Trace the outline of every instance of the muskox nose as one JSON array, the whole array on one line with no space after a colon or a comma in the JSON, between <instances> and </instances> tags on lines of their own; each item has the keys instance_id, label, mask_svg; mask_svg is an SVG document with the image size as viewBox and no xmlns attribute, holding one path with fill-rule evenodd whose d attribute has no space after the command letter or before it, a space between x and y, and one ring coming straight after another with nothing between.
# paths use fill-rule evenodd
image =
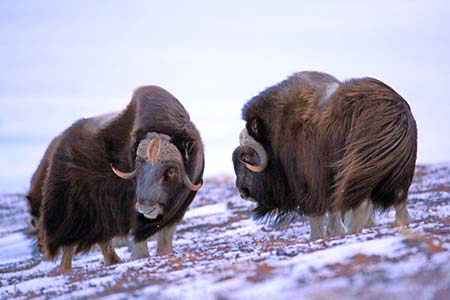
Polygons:
<instances>
[{"instance_id":1,"label":"muskox nose","mask_svg":"<svg viewBox=\"0 0 450 300\"><path fill-rule=\"evenodd\" d=\"M152 205L148 205L142 204L138 202L137 204L136 202L136 211L141 214L144 215L145 218L150 219L156 219L158 216L163 214L163 209L161 205L157 204Z\"/></svg>"},{"instance_id":2,"label":"muskox nose","mask_svg":"<svg viewBox=\"0 0 450 300\"><path fill-rule=\"evenodd\" d=\"M29 233L32 234L37 234L38 230L38 219L36 217L32 217L32 218L29 225Z\"/></svg>"},{"instance_id":3,"label":"muskox nose","mask_svg":"<svg viewBox=\"0 0 450 300\"><path fill-rule=\"evenodd\" d=\"M248 199L250 196L250 192L248 188L240 188L239 191L241 198L246 199Z\"/></svg>"}]
</instances>

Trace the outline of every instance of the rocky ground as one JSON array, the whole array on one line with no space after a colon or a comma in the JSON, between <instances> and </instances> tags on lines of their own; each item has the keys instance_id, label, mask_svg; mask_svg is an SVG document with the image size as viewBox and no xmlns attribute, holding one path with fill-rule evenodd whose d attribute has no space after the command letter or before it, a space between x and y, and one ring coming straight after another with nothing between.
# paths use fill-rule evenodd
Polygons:
<instances>
[{"instance_id":1,"label":"rocky ground","mask_svg":"<svg viewBox=\"0 0 450 300\"><path fill-rule=\"evenodd\" d=\"M64 275L57 272L59 261L51 262L42 261L32 237L27 235L28 216L23 195L0 195L0 299L131 299L135 298L154 299L405 299L450 299L450 165L438 165L418 166L414 183L410 190L409 205L412 221L408 228L396 228L391 225L394 219L393 211L377 215L377 226L365 230L359 234L308 242L309 226L301 219L283 228L272 228L267 225L257 225L251 218L252 204L240 199L230 178L208 179L178 228L174 243L174 254L128 262L130 254L126 246L118 247L118 253L126 262L112 266L105 266L98 250L75 257L72 274ZM149 248L155 253L155 241L149 241Z\"/></svg>"}]
</instances>

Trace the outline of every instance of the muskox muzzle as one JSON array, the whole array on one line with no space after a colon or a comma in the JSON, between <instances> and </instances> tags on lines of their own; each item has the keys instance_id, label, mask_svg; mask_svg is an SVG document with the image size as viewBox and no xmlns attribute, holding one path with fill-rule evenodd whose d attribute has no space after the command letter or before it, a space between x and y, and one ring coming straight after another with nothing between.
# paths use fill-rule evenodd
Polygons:
<instances>
[{"instance_id":1,"label":"muskox muzzle","mask_svg":"<svg viewBox=\"0 0 450 300\"><path fill-rule=\"evenodd\" d=\"M240 146L235 149L233 153L232 158L234 169L236 176L236 186L242 199L248 200L254 202L254 182L258 180L262 176L261 173L257 174L252 171L245 165L256 166L260 165L260 157L256 151L252 148L248 146Z\"/></svg>"},{"instance_id":2,"label":"muskox muzzle","mask_svg":"<svg viewBox=\"0 0 450 300\"><path fill-rule=\"evenodd\" d=\"M240 134L239 139L241 148L243 148L243 153L237 157L248 169L254 172L262 172L267 166L268 162L268 158L267 153L262 145L258 142L251 136L249 134L245 127ZM254 156L254 152L258 158L248 159L244 159L247 158Z\"/></svg>"},{"instance_id":3,"label":"muskox muzzle","mask_svg":"<svg viewBox=\"0 0 450 300\"><path fill-rule=\"evenodd\" d=\"M192 191L197 191L201 188L202 184L193 184L186 172L181 153L175 145L170 142L170 138L166 135L154 133L148 133L145 139L140 142L137 149L136 156L135 170L128 172L123 172L112 167L113 172L120 177L128 180L136 178L136 195L137 201L135 210L149 219L154 219L163 214L168 202L176 191L182 188L187 188Z\"/></svg>"}]
</instances>

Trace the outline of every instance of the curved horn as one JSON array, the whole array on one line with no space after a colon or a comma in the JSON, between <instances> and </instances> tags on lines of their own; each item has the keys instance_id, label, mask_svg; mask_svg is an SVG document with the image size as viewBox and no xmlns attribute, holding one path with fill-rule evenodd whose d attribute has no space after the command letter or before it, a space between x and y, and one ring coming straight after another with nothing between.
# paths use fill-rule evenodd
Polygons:
<instances>
[{"instance_id":1,"label":"curved horn","mask_svg":"<svg viewBox=\"0 0 450 300\"><path fill-rule=\"evenodd\" d=\"M262 171L267 167L268 161L267 153L262 145L259 143L252 137L248 134L248 132L246 128L244 128L240 134L239 138L241 147L242 146L247 146L255 150L258 156L260 161L260 165L252 165L244 161L240 160L248 169L252 171L257 173Z\"/></svg>"},{"instance_id":2,"label":"curved horn","mask_svg":"<svg viewBox=\"0 0 450 300\"><path fill-rule=\"evenodd\" d=\"M193 184L188 175L185 168L181 154L177 147L170 143L168 143L166 148L171 148L172 150L173 151L168 150L169 154L170 152L174 153L173 156L177 162L180 166L180 169L183 182L186 186L188 188L192 191L198 191L202 186L202 182L201 182L197 184Z\"/></svg>"},{"instance_id":3,"label":"curved horn","mask_svg":"<svg viewBox=\"0 0 450 300\"><path fill-rule=\"evenodd\" d=\"M196 191L200 190L202 186L202 182L198 183L199 184L194 184L192 183L184 169L183 167L182 174L182 178L185 185L192 191Z\"/></svg>"},{"instance_id":4,"label":"curved horn","mask_svg":"<svg viewBox=\"0 0 450 300\"><path fill-rule=\"evenodd\" d=\"M134 170L130 172L123 172L117 169L111 164L112 171L119 177L123 179L129 180L135 178L136 176L136 170Z\"/></svg>"},{"instance_id":5,"label":"curved horn","mask_svg":"<svg viewBox=\"0 0 450 300\"><path fill-rule=\"evenodd\" d=\"M148 153L149 161L156 162L172 161L177 163L180 167L180 174L182 178L184 184L192 191L198 191L202 187L202 183L197 184L193 184L187 174L183 161L182 154L176 146L165 139L156 139L155 143L150 142L148 146Z\"/></svg>"}]
</instances>

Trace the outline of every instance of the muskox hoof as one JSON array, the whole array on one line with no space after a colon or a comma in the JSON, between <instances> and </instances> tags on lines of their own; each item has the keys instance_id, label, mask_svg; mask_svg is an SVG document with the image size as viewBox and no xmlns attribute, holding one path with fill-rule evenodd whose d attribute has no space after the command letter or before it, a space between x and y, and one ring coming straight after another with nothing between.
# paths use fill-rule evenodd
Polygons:
<instances>
[{"instance_id":1,"label":"muskox hoof","mask_svg":"<svg viewBox=\"0 0 450 300\"><path fill-rule=\"evenodd\" d=\"M72 268L70 267L60 266L58 270L58 273L61 274L70 274L72 272Z\"/></svg>"},{"instance_id":2,"label":"muskox hoof","mask_svg":"<svg viewBox=\"0 0 450 300\"><path fill-rule=\"evenodd\" d=\"M395 225L398 226L405 226L409 224L410 220L410 216L405 203L401 205L395 207L396 212L395 219Z\"/></svg>"},{"instance_id":3,"label":"muskox hoof","mask_svg":"<svg viewBox=\"0 0 450 300\"><path fill-rule=\"evenodd\" d=\"M121 259L114 250L111 253L110 252L108 257L104 256L105 263L107 266L119 263L122 263L122 261Z\"/></svg>"},{"instance_id":4,"label":"muskox hoof","mask_svg":"<svg viewBox=\"0 0 450 300\"><path fill-rule=\"evenodd\" d=\"M132 260L136 260L150 257L149 253L147 252L148 253L140 252L135 252L131 254L130 258L131 262Z\"/></svg>"},{"instance_id":5,"label":"muskox hoof","mask_svg":"<svg viewBox=\"0 0 450 300\"><path fill-rule=\"evenodd\" d=\"M375 218L375 213L374 210L370 216L369 216L368 220L365 225L365 228L371 228L376 226L377 224Z\"/></svg>"},{"instance_id":6,"label":"muskox hoof","mask_svg":"<svg viewBox=\"0 0 450 300\"><path fill-rule=\"evenodd\" d=\"M369 199L365 199L359 206L355 208L350 211L346 212L345 217L345 224L350 234L354 234L359 233L366 227L370 226L370 224L375 222L373 218L374 218L374 208L372 203Z\"/></svg>"},{"instance_id":7,"label":"muskox hoof","mask_svg":"<svg viewBox=\"0 0 450 300\"><path fill-rule=\"evenodd\" d=\"M171 248L163 249L157 249L157 256L164 256L172 253L172 248L170 247Z\"/></svg>"},{"instance_id":8,"label":"muskox hoof","mask_svg":"<svg viewBox=\"0 0 450 300\"><path fill-rule=\"evenodd\" d=\"M112 246L112 241L110 241L103 243L99 243L100 248L102 253L104 257L104 260L106 265L110 265L122 262L122 261L115 251L113 245Z\"/></svg>"},{"instance_id":9,"label":"muskox hoof","mask_svg":"<svg viewBox=\"0 0 450 300\"><path fill-rule=\"evenodd\" d=\"M339 212L330 212L328 216L327 235L329 237L337 236L341 236L345 234L346 233L346 229L343 223L342 222L341 213Z\"/></svg>"},{"instance_id":10,"label":"muskox hoof","mask_svg":"<svg viewBox=\"0 0 450 300\"><path fill-rule=\"evenodd\" d=\"M340 223L328 224L327 228L327 232L326 232L328 237L332 237L345 235L346 231L346 230L341 221Z\"/></svg>"},{"instance_id":11,"label":"muskox hoof","mask_svg":"<svg viewBox=\"0 0 450 300\"><path fill-rule=\"evenodd\" d=\"M105 263L107 266L119 263L122 263L122 261L118 255L116 253L115 255L111 257L107 260L105 258Z\"/></svg>"},{"instance_id":12,"label":"muskox hoof","mask_svg":"<svg viewBox=\"0 0 450 300\"><path fill-rule=\"evenodd\" d=\"M60 273L64 274L72 272L72 263L73 257L76 251L76 246L65 246L63 247L62 248L63 254L59 270Z\"/></svg>"}]
</instances>

